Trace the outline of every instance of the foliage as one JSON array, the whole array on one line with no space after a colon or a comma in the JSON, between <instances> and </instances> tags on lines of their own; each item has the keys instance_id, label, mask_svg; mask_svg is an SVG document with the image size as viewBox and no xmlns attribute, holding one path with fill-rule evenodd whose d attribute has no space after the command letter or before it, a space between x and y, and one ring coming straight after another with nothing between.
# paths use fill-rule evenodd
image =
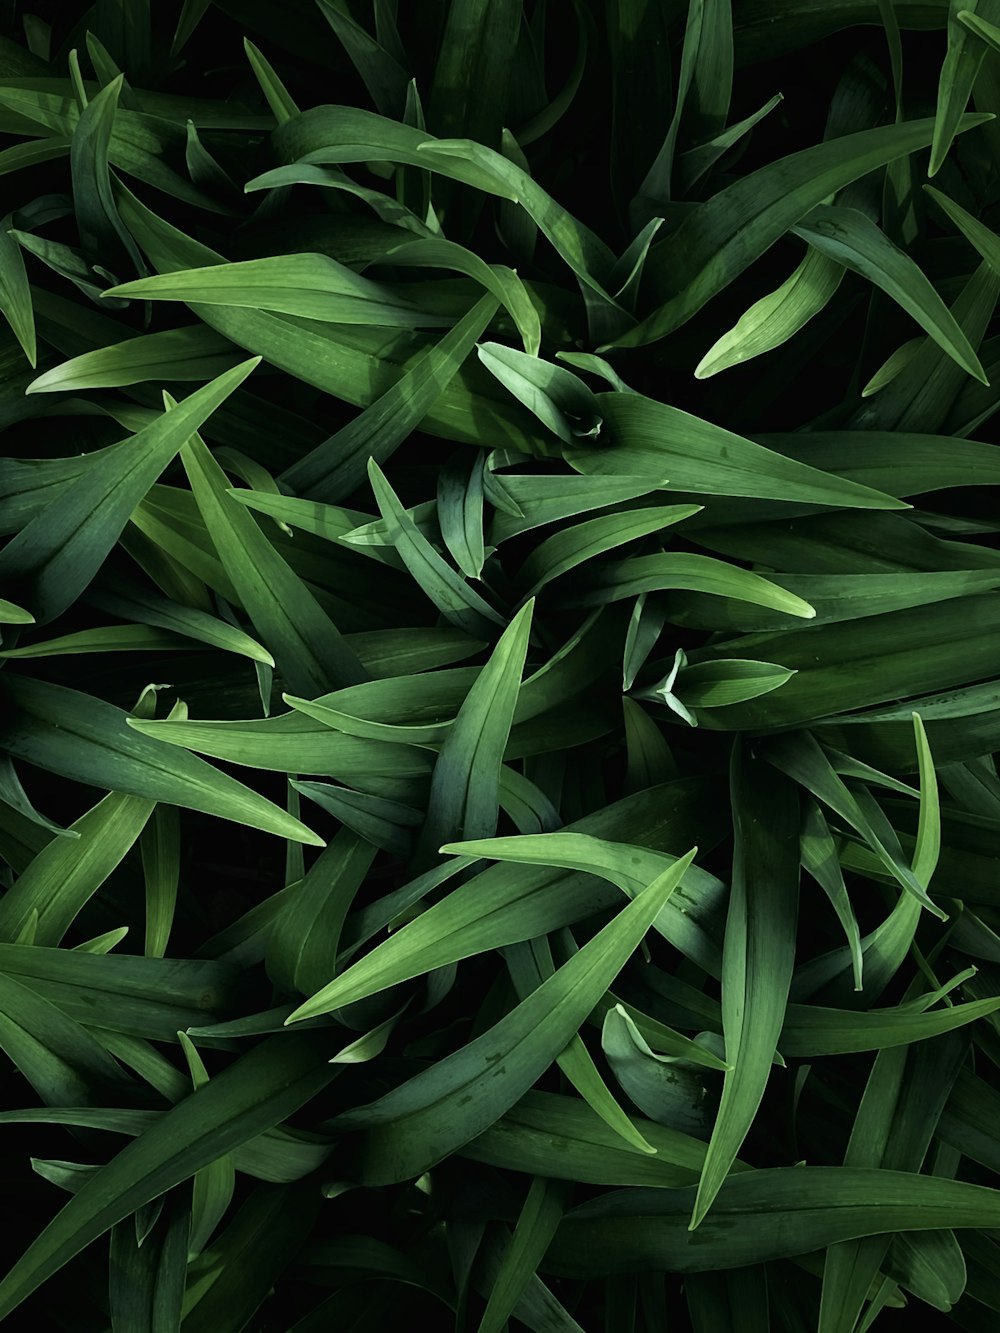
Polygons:
<instances>
[{"instance_id":1,"label":"foliage","mask_svg":"<svg viewBox=\"0 0 1000 1333\"><path fill-rule=\"evenodd\" d=\"M0 11L0 170L8 202L0 231L0 865L0 1046L7 1071L0 1134L13 1235L0 1285L0 1317L78 1333L409 1328L605 1333L890 1330L916 1312L963 1329L993 1328L1000 1308L1000 776L1000 528L985 498L1000 479L992 427L1000 402L1000 4L816 0L243 0L7 0Z\"/></svg>"}]
</instances>

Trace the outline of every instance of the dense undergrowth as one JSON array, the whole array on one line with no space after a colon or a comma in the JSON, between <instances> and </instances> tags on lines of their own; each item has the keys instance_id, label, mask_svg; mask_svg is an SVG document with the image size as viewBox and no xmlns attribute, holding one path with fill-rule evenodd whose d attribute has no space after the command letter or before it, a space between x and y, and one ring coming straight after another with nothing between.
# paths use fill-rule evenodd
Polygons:
<instances>
[{"instance_id":1,"label":"dense undergrowth","mask_svg":"<svg viewBox=\"0 0 1000 1333\"><path fill-rule=\"evenodd\" d=\"M407 1327L545 1333L852 1333L929 1315L933 1328L995 1329L1000 1305L1000 582L993 417L1000 405L1000 3L814 0L97 0L0 4L0 521L0 856L0 1043L5 1071L0 1151L7 1234L0 1318L80 1333L358 1333Z\"/></svg>"}]
</instances>

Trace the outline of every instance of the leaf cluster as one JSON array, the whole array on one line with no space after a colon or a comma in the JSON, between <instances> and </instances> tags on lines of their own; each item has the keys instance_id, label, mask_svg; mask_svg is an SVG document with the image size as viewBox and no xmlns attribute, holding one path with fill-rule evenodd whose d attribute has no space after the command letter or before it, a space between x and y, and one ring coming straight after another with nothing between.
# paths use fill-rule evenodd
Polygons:
<instances>
[{"instance_id":1,"label":"leaf cluster","mask_svg":"<svg viewBox=\"0 0 1000 1333\"><path fill-rule=\"evenodd\" d=\"M1000 530L993 505L1000 386L1000 3L816 0L109 0L9 0L0 18L0 698L0 1146L16 1233L0 1278L0 1319L84 1333L221 1333L454 1327L459 1333L890 1332L918 1313L943 1328L993 1329L1000 1314Z\"/></svg>"}]
</instances>

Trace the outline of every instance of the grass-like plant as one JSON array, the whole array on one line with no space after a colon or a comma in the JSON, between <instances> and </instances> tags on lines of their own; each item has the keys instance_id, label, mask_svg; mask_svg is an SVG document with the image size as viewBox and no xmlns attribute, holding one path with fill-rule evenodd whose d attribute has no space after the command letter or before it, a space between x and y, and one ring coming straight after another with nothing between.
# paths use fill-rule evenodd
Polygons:
<instances>
[{"instance_id":1,"label":"grass-like plant","mask_svg":"<svg viewBox=\"0 0 1000 1333\"><path fill-rule=\"evenodd\" d=\"M1000 552L995 510L1000 364L1000 5L990 0L280 0L7 0L0 10L0 524L0 1048L6 1075L0 1131L7 1233L0 1319L77 1333L359 1333L421 1326L444 1333L860 1333L930 1316L932 1328L996 1329L1000 1305Z\"/></svg>"}]
</instances>

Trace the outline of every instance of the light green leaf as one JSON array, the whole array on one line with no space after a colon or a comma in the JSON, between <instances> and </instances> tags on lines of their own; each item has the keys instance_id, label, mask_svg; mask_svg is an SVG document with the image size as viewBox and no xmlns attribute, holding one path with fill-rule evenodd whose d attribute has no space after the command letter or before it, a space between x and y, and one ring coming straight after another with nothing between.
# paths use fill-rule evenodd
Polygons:
<instances>
[{"instance_id":1,"label":"light green leaf","mask_svg":"<svg viewBox=\"0 0 1000 1333\"><path fill-rule=\"evenodd\" d=\"M826 307L838 289L843 277L844 265L815 249L810 249L789 277L777 288L750 306L736 324L716 341L704 355L694 371L696 379L707 378L766 353L786 343L804 327L806 323Z\"/></svg>"},{"instance_id":2,"label":"light green leaf","mask_svg":"<svg viewBox=\"0 0 1000 1333\"><path fill-rule=\"evenodd\" d=\"M920 268L859 210L838 206L822 205L812 210L794 229L796 234L831 259L868 279L894 299L957 364L982 383L988 383L985 373L966 335Z\"/></svg>"},{"instance_id":3,"label":"light green leaf","mask_svg":"<svg viewBox=\"0 0 1000 1333\"><path fill-rule=\"evenodd\" d=\"M663 872L674 858L664 852L656 852L642 846L618 843L584 832L563 831L527 837L503 837L450 844L442 850L455 854L488 856L499 861L525 865L556 866L601 877L631 896L641 891L642 885ZM725 895L725 885L697 867L691 867L667 907L654 923L654 928L712 975L718 975L721 961L717 944L707 930Z\"/></svg>"},{"instance_id":4,"label":"light green leaf","mask_svg":"<svg viewBox=\"0 0 1000 1333\"><path fill-rule=\"evenodd\" d=\"M29 611L5 599L0 599L0 624L11 624L20 625L36 623L35 618Z\"/></svg>"}]
</instances>

